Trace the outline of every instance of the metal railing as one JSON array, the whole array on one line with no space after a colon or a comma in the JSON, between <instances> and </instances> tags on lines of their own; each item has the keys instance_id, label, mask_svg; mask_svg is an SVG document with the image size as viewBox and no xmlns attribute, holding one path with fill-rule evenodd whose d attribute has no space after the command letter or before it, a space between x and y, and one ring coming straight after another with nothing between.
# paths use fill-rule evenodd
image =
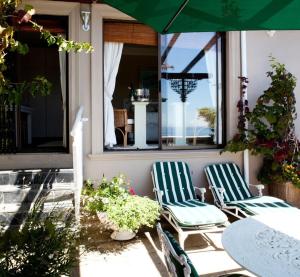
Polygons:
<instances>
[{"instance_id":1,"label":"metal railing","mask_svg":"<svg viewBox=\"0 0 300 277\"><path fill-rule=\"evenodd\" d=\"M80 200L81 192L83 184L83 123L89 119L83 117L84 108L81 106L78 111L70 134L72 136L73 140L72 146L74 175L74 183L75 187L74 191L75 211L75 216L78 221L80 217Z\"/></svg>"},{"instance_id":2,"label":"metal railing","mask_svg":"<svg viewBox=\"0 0 300 277\"><path fill-rule=\"evenodd\" d=\"M0 154L5 154L16 153L16 123L18 107L15 105L9 103L8 95L4 94L3 94L1 95L0 96Z\"/></svg>"}]
</instances>

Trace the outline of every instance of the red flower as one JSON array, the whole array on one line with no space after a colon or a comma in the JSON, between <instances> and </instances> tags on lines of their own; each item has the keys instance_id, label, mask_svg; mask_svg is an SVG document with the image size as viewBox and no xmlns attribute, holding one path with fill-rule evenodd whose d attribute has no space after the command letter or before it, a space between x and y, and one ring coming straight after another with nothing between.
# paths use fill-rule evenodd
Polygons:
<instances>
[{"instance_id":1,"label":"red flower","mask_svg":"<svg viewBox=\"0 0 300 277\"><path fill-rule=\"evenodd\" d=\"M133 188L132 187L129 189L129 193L132 195L135 195L136 194Z\"/></svg>"},{"instance_id":2,"label":"red flower","mask_svg":"<svg viewBox=\"0 0 300 277\"><path fill-rule=\"evenodd\" d=\"M274 157L275 161L279 162L283 162L281 161L285 160L286 156L286 152L284 151L277 151L279 152L275 153Z\"/></svg>"}]
</instances>

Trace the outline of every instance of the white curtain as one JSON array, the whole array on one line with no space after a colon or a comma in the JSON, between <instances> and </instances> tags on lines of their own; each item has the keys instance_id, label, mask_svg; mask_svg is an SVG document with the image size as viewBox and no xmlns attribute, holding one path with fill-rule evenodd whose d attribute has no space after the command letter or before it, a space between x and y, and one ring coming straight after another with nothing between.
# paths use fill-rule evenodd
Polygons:
<instances>
[{"instance_id":1,"label":"white curtain","mask_svg":"<svg viewBox=\"0 0 300 277\"><path fill-rule=\"evenodd\" d=\"M104 45L104 110L105 142L105 146L111 147L116 144L116 140L114 124L114 116L113 107L111 102L113 98L113 94L115 89L116 78L118 71L123 47L123 43L105 42Z\"/></svg>"},{"instance_id":2,"label":"white curtain","mask_svg":"<svg viewBox=\"0 0 300 277\"><path fill-rule=\"evenodd\" d=\"M63 119L63 145L65 148L67 144L66 127L66 115L67 117L66 111L67 113L66 100L67 91L66 84L66 52L64 51L59 51L59 60L60 72L61 92L62 99ZM63 35L62 35L63 37L65 36Z\"/></svg>"},{"instance_id":3,"label":"white curtain","mask_svg":"<svg viewBox=\"0 0 300 277\"><path fill-rule=\"evenodd\" d=\"M217 86L216 81L217 83L216 72L217 66L216 61L216 57L215 46L208 51L205 52L205 62L206 60L207 71L209 75L209 79L208 79L210 95L212 105L216 112L217 112L216 100L217 94ZM217 130L216 126L217 122L217 116L215 121L214 128L214 141L216 144L216 134Z\"/></svg>"}]
</instances>

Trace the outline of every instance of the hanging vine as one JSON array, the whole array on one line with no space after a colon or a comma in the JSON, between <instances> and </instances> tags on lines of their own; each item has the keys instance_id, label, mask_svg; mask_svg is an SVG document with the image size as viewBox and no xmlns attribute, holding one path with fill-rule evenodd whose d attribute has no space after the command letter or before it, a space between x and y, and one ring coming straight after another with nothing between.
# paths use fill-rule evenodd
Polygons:
<instances>
[{"instance_id":1,"label":"hanging vine","mask_svg":"<svg viewBox=\"0 0 300 277\"><path fill-rule=\"evenodd\" d=\"M53 35L47 30L32 19L32 17L35 13L34 7L27 5L23 8L19 8L22 0L1 0L0 3L0 95L7 95L6 100L10 104L19 104L22 98L23 92L30 91L34 97L36 94L43 95L48 95L51 91L51 85L47 79L43 76L36 76L33 80L28 82L14 83L6 77L7 63L6 57L9 52L15 52L24 56L29 50L28 46L15 38L15 33L18 29L20 25L27 23L31 26L33 30L40 32L41 36L41 39L46 41L48 45L57 45L59 51L64 51L68 52L72 51L77 52L84 52L88 53L93 51L93 47L87 42L77 42L63 38L61 35Z\"/></svg>"}]
</instances>

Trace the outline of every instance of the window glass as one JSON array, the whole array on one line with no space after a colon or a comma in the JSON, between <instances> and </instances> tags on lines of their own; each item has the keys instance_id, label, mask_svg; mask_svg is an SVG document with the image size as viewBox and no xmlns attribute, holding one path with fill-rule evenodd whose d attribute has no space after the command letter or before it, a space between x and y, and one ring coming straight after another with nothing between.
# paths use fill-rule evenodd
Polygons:
<instances>
[{"instance_id":1,"label":"window glass","mask_svg":"<svg viewBox=\"0 0 300 277\"><path fill-rule=\"evenodd\" d=\"M108 22L104 22L104 123L105 127L104 144L106 150L114 151L125 150L137 150L158 149L159 143L158 74L158 35L151 29L142 24L132 23Z\"/></svg>"},{"instance_id":2,"label":"window glass","mask_svg":"<svg viewBox=\"0 0 300 277\"><path fill-rule=\"evenodd\" d=\"M130 150L165 149L215 148L224 145L224 91L223 87L224 63L224 34L212 32L203 33L182 33L159 35L147 26L138 23L109 21L104 21L104 30L103 34L104 42L104 85L104 148L111 151ZM159 78L161 81L159 88L158 84Z\"/></svg>"},{"instance_id":3,"label":"window glass","mask_svg":"<svg viewBox=\"0 0 300 277\"><path fill-rule=\"evenodd\" d=\"M28 44L29 50L24 56L15 52L11 52L7 55L8 65L5 75L17 89L22 84L29 84L38 76L43 76L51 83L51 87L49 95L43 95L39 94L33 95L31 91L26 87L22 92L20 100L13 113L9 114L10 128L9 137L6 138L11 142L10 149L14 149L13 151L30 153L41 152L68 152L68 142L69 138L68 121L68 58L67 53L58 51L57 45L48 46L47 42L41 38L39 33L32 30L28 24L21 24L15 34L16 38L24 44ZM35 15L35 20L45 28L55 35L59 34L67 38L68 36L68 16ZM7 95L1 94L1 102L5 104ZM0 108L0 118L6 116L3 109ZM0 123L0 131L8 127ZM1 151L8 152L7 148Z\"/></svg>"},{"instance_id":4,"label":"window glass","mask_svg":"<svg viewBox=\"0 0 300 277\"><path fill-rule=\"evenodd\" d=\"M161 52L161 118L162 122L161 131L162 135L161 138L162 148L168 148L215 147L222 144L224 135L223 126L222 70L223 66L222 49L222 38L220 33L208 32L206 33L187 33L162 35L160 38Z\"/></svg>"}]
</instances>

